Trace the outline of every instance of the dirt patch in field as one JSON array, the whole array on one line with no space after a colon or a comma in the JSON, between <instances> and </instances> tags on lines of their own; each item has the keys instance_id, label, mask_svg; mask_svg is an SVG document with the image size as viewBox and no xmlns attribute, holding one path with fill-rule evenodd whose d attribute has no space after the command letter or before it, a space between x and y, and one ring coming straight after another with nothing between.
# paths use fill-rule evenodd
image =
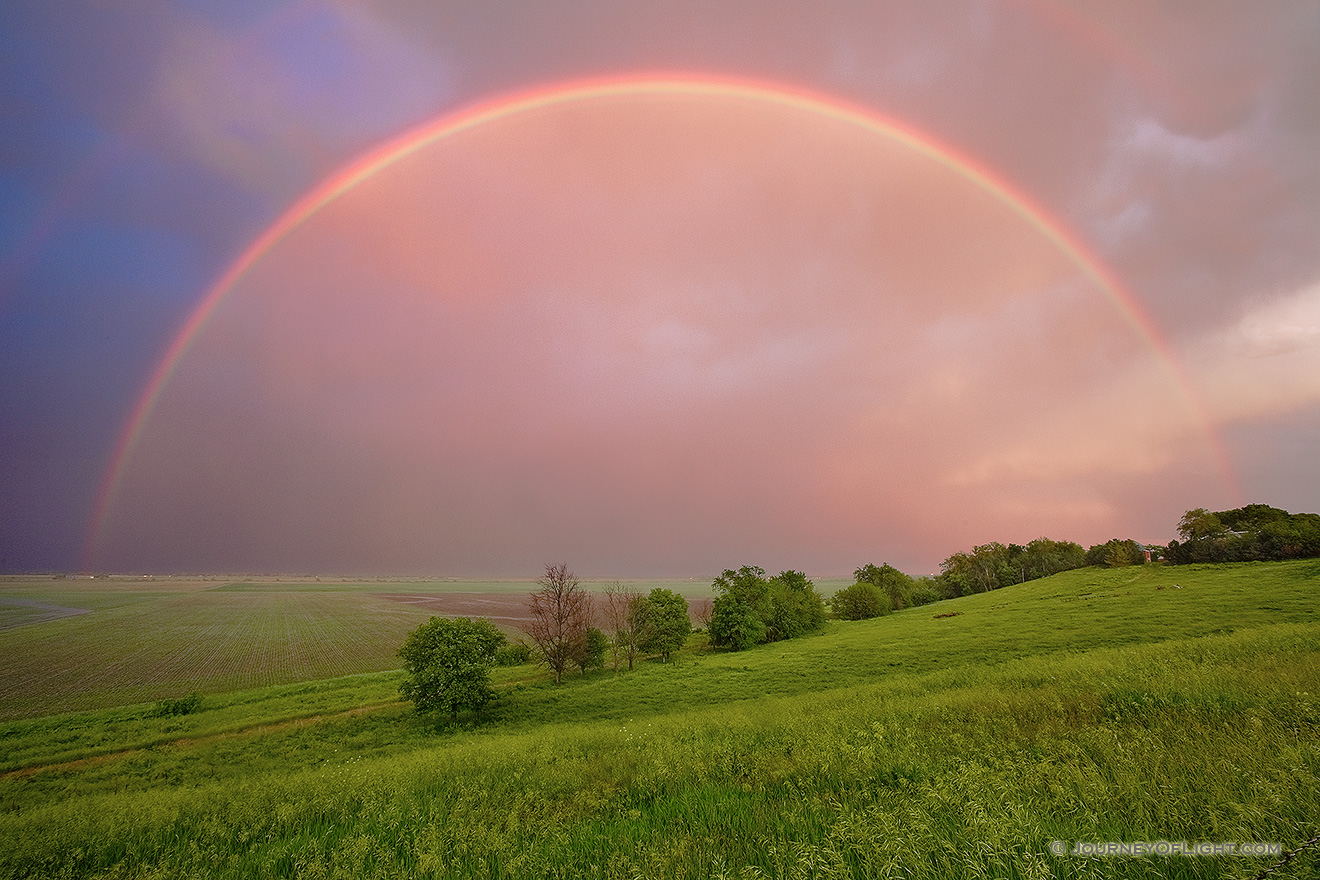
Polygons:
<instances>
[{"instance_id":1,"label":"dirt patch in field","mask_svg":"<svg viewBox=\"0 0 1320 880\"><path fill-rule=\"evenodd\" d=\"M482 617L489 618L500 627L511 630L520 629L530 618L527 609L527 597L523 594L463 592L447 592L434 594L404 593L379 593L377 597L429 611L438 616L453 617Z\"/></svg>"}]
</instances>

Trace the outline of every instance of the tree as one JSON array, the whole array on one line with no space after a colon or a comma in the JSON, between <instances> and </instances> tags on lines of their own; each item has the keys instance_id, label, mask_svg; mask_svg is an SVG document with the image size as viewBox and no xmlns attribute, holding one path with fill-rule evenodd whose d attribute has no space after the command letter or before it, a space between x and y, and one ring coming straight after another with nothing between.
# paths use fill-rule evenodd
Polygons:
<instances>
[{"instance_id":1,"label":"tree","mask_svg":"<svg viewBox=\"0 0 1320 880\"><path fill-rule=\"evenodd\" d=\"M532 658L531 647L521 640L505 645L497 650L495 658L496 664L502 666L518 666L528 663Z\"/></svg>"},{"instance_id":2,"label":"tree","mask_svg":"<svg viewBox=\"0 0 1320 880\"><path fill-rule=\"evenodd\" d=\"M765 626L759 615L747 604L731 595L725 595L714 598L712 605L712 615L709 627L711 645L728 647L734 650L742 650L765 641Z\"/></svg>"},{"instance_id":3,"label":"tree","mask_svg":"<svg viewBox=\"0 0 1320 880\"><path fill-rule=\"evenodd\" d=\"M824 603L811 582L802 572L786 571L767 579L764 569L754 566L744 566L737 570L725 570L713 583L713 588L722 594L713 601L709 628L711 643L716 646L727 646L737 650L764 642L794 637L819 628L824 624Z\"/></svg>"},{"instance_id":4,"label":"tree","mask_svg":"<svg viewBox=\"0 0 1320 880\"><path fill-rule=\"evenodd\" d=\"M579 658L585 657L587 646L587 631L591 622L591 596L581 589L577 577L563 563L556 565L547 564L544 575L536 581L542 588L529 596L528 607L531 620L524 626L524 631L536 646L541 659L553 671L556 684L561 683L564 670Z\"/></svg>"},{"instance_id":5,"label":"tree","mask_svg":"<svg viewBox=\"0 0 1320 880\"><path fill-rule=\"evenodd\" d=\"M888 596L892 610L900 610L912 604L912 596L915 585L912 578L887 563L877 566L869 563L853 572L857 583L869 583L884 591Z\"/></svg>"},{"instance_id":6,"label":"tree","mask_svg":"<svg viewBox=\"0 0 1320 880\"><path fill-rule=\"evenodd\" d=\"M942 594L947 598L993 590L1019 582L1021 578L1010 563L1010 549L997 541L975 546L970 553L961 552L951 555L941 565L940 581Z\"/></svg>"},{"instance_id":7,"label":"tree","mask_svg":"<svg viewBox=\"0 0 1320 880\"><path fill-rule=\"evenodd\" d=\"M581 656L574 658L574 662L584 675L589 670L603 667L605 653L609 647L609 640L603 631L594 626L589 626L587 629L583 652Z\"/></svg>"},{"instance_id":8,"label":"tree","mask_svg":"<svg viewBox=\"0 0 1320 880\"><path fill-rule=\"evenodd\" d=\"M1168 559L1175 563L1184 563L1271 560L1320 556L1320 516L1309 513L1291 514L1285 510L1262 504L1249 504L1237 509L1213 512L1200 508L1187 511L1178 524L1178 530L1184 541L1171 541L1168 547Z\"/></svg>"},{"instance_id":9,"label":"tree","mask_svg":"<svg viewBox=\"0 0 1320 880\"><path fill-rule=\"evenodd\" d=\"M890 613L892 607L890 597L876 585L868 581L859 580L852 585L836 592L830 601L831 608L836 617L847 620L859 620L872 618Z\"/></svg>"},{"instance_id":10,"label":"tree","mask_svg":"<svg viewBox=\"0 0 1320 880\"><path fill-rule=\"evenodd\" d=\"M1178 532L1186 542L1220 537L1227 531L1221 521L1219 514L1210 512L1203 508L1196 508L1185 512L1178 525Z\"/></svg>"},{"instance_id":11,"label":"tree","mask_svg":"<svg viewBox=\"0 0 1320 880\"><path fill-rule=\"evenodd\" d=\"M1024 556L1018 561L1024 570L1024 579L1029 580L1052 575L1067 570L1079 568L1085 565L1085 549L1075 542L1065 541L1056 541L1042 537L1032 541L1026 546Z\"/></svg>"},{"instance_id":12,"label":"tree","mask_svg":"<svg viewBox=\"0 0 1320 880\"><path fill-rule=\"evenodd\" d=\"M604 590L604 621L610 641L612 668L617 672L625 659L629 670L633 669L640 636L637 630L636 606L643 598L639 592L616 581L606 586Z\"/></svg>"},{"instance_id":13,"label":"tree","mask_svg":"<svg viewBox=\"0 0 1320 880\"><path fill-rule=\"evenodd\" d=\"M660 655L662 662L668 662L671 653L682 648L691 632L691 624L688 611L688 603L682 596L668 589L656 588L642 601L636 604L637 629L640 634L640 650Z\"/></svg>"},{"instance_id":14,"label":"tree","mask_svg":"<svg viewBox=\"0 0 1320 880\"><path fill-rule=\"evenodd\" d=\"M487 619L433 617L410 634L399 652L409 677L400 687L403 698L413 701L418 712L443 710L455 717L460 709L481 709L495 696L488 679L498 649L505 643L505 636Z\"/></svg>"},{"instance_id":15,"label":"tree","mask_svg":"<svg viewBox=\"0 0 1320 880\"><path fill-rule=\"evenodd\" d=\"M766 621L768 641L794 638L808 632L817 630L825 624L825 613L823 600L815 590L814 585L802 572L787 569L770 579L770 615Z\"/></svg>"},{"instance_id":16,"label":"tree","mask_svg":"<svg viewBox=\"0 0 1320 880\"><path fill-rule=\"evenodd\" d=\"M1134 540L1113 538L1102 544L1095 545L1088 549L1085 555L1085 561L1087 565L1101 565L1111 568L1124 567L1144 562L1144 547Z\"/></svg>"},{"instance_id":17,"label":"tree","mask_svg":"<svg viewBox=\"0 0 1320 880\"><path fill-rule=\"evenodd\" d=\"M724 570L714 581L712 587L721 594L712 601L712 613L709 629L711 643L716 646L725 646L739 650L764 642L767 636L765 620L769 615L769 584L764 570L756 566L744 566L737 570Z\"/></svg>"},{"instance_id":18,"label":"tree","mask_svg":"<svg viewBox=\"0 0 1320 880\"><path fill-rule=\"evenodd\" d=\"M919 606L934 603L941 599L937 579L929 576L921 576L915 579L912 597L912 605Z\"/></svg>"}]
</instances>

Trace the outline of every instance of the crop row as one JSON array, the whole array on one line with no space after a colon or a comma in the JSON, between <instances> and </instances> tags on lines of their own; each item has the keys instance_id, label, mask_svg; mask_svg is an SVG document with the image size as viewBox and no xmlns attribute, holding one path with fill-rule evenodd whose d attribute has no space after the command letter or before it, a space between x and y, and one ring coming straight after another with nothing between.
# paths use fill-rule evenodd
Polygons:
<instances>
[{"instance_id":1,"label":"crop row","mask_svg":"<svg viewBox=\"0 0 1320 880\"><path fill-rule=\"evenodd\" d=\"M71 617L0 631L0 720L156 700L194 691L213 692L386 669L397 665L396 651L408 631L428 616L428 611L358 592L222 592L143 594L130 601Z\"/></svg>"}]
</instances>

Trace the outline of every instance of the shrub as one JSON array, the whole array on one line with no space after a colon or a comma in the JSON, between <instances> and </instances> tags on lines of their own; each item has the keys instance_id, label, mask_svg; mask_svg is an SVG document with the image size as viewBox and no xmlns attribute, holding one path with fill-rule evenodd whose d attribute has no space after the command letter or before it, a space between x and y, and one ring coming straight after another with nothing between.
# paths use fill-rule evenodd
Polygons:
<instances>
[{"instance_id":1,"label":"shrub","mask_svg":"<svg viewBox=\"0 0 1320 880\"><path fill-rule=\"evenodd\" d=\"M193 692L185 697L174 699L168 699L157 702L151 714L154 717L171 717L191 714L199 709L202 699L199 693Z\"/></svg>"},{"instance_id":2,"label":"shrub","mask_svg":"<svg viewBox=\"0 0 1320 880\"><path fill-rule=\"evenodd\" d=\"M598 627L588 626L586 633L583 650L580 656L574 658L574 661L584 675L589 669L603 668L604 663L604 656L610 645L610 640Z\"/></svg>"},{"instance_id":3,"label":"shrub","mask_svg":"<svg viewBox=\"0 0 1320 880\"><path fill-rule=\"evenodd\" d=\"M691 632L691 624L688 611L688 603L682 596L668 589L656 588L646 597L638 602L635 612L641 650L660 655L663 662L668 662L671 653L682 648Z\"/></svg>"},{"instance_id":4,"label":"shrub","mask_svg":"<svg viewBox=\"0 0 1320 880\"><path fill-rule=\"evenodd\" d=\"M739 650L764 642L766 637L765 626L760 617L750 606L734 597L726 595L718 597L712 603L712 616L709 627L711 645Z\"/></svg>"},{"instance_id":5,"label":"shrub","mask_svg":"<svg viewBox=\"0 0 1320 880\"><path fill-rule=\"evenodd\" d=\"M890 613L892 609L891 598L881 587L866 581L858 581L852 585L836 592L829 602L835 616L842 619L853 620L869 619Z\"/></svg>"},{"instance_id":6,"label":"shrub","mask_svg":"<svg viewBox=\"0 0 1320 880\"><path fill-rule=\"evenodd\" d=\"M413 702L419 712L446 710L454 717L461 708L481 709L495 696L489 682L489 671L498 649L505 644L505 636L487 619L433 617L410 634L399 652L409 677L400 687L401 696Z\"/></svg>"},{"instance_id":7,"label":"shrub","mask_svg":"<svg viewBox=\"0 0 1320 880\"><path fill-rule=\"evenodd\" d=\"M924 576L916 579L911 598L911 606L921 606L939 601L941 597L937 588L937 581L933 578Z\"/></svg>"},{"instance_id":8,"label":"shrub","mask_svg":"<svg viewBox=\"0 0 1320 880\"><path fill-rule=\"evenodd\" d=\"M496 665L507 667L525 665L532 659L532 648L520 639L519 641L504 645L497 649L495 656Z\"/></svg>"},{"instance_id":9,"label":"shrub","mask_svg":"<svg viewBox=\"0 0 1320 880\"><path fill-rule=\"evenodd\" d=\"M791 638L820 628L825 620L824 605L812 582L801 572L789 570L767 579L764 570L755 566L744 566L738 570L725 570L714 582L712 587L722 594L713 601L709 631L712 644L738 650L763 642Z\"/></svg>"}]
</instances>

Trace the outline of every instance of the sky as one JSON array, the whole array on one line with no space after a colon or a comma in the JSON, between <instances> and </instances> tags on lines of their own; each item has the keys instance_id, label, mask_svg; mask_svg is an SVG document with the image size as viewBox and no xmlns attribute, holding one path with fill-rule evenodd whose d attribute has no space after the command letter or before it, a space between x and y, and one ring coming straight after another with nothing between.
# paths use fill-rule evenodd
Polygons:
<instances>
[{"instance_id":1,"label":"sky","mask_svg":"<svg viewBox=\"0 0 1320 880\"><path fill-rule=\"evenodd\" d=\"M432 0L17 3L0 6L0 571L223 572L533 577L560 560L584 577L706 576L745 564L831 577L871 562L929 575L949 555L989 541L1168 542L1183 511L1257 503L1320 512L1320 5L1310 2L766 2L436 2Z\"/></svg>"}]
</instances>

